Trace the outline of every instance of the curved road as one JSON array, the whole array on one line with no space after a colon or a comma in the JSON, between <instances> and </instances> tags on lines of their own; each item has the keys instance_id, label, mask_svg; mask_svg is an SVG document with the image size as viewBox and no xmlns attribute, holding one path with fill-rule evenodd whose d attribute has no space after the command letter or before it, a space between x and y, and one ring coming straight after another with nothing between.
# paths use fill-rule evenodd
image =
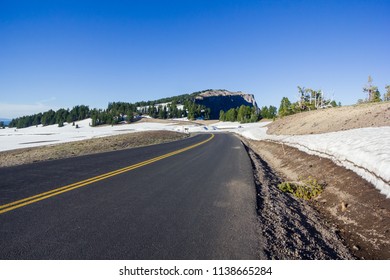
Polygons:
<instances>
[{"instance_id":1,"label":"curved road","mask_svg":"<svg viewBox=\"0 0 390 280\"><path fill-rule=\"evenodd\" d=\"M160 145L99 154L0 169L0 259L255 259L264 258L261 252L261 238L256 211L255 188L250 160L240 140L229 134L201 134L188 139Z\"/></svg>"}]
</instances>

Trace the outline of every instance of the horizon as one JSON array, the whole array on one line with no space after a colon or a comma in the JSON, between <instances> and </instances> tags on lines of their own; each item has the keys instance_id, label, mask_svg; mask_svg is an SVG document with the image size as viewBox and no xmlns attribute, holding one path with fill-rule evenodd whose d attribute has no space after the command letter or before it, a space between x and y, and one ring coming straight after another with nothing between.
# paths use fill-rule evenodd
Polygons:
<instances>
[{"instance_id":1,"label":"horizon","mask_svg":"<svg viewBox=\"0 0 390 280\"><path fill-rule=\"evenodd\" d=\"M43 1L37 3L4 0L0 4L0 35L2 42L0 49L0 117L10 119L46 111L50 109L56 110L84 104L94 108L105 108L109 102L119 101L132 103L174 96L212 88L240 91L254 95L259 107L272 105L278 108L283 96L295 101L298 86L320 90L344 105L356 104L359 99L365 99L363 88L370 74L382 95L385 91L384 87L390 83L390 54L387 49L390 42L386 26L390 26L390 20L387 15L390 8L390 2L385 0L367 1L304 0L292 1L221 1L170 0L165 2L152 0L143 1L135 0L124 3L119 1Z\"/></svg>"}]
</instances>

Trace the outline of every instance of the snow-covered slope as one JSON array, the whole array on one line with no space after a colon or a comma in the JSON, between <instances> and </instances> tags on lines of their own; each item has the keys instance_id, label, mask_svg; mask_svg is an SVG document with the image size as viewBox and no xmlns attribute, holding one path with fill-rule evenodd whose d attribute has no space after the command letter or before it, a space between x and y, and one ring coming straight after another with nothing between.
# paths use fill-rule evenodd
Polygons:
<instances>
[{"instance_id":1,"label":"snow-covered slope","mask_svg":"<svg viewBox=\"0 0 390 280\"><path fill-rule=\"evenodd\" d=\"M179 131L183 128L174 125L155 123L146 123L126 124L114 126L108 126L90 127L91 119L87 119L81 121L75 122L75 127L71 124L65 123L63 128L56 125L42 126L42 125L19 129L10 128L0 129L0 151L10 150L29 147L33 147L51 144L55 144L89 139L94 138L139 131L158 130L170 130ZM75 128L77 124L79 128Z\"/></svg>"},{"instance_id":2,"label":"snow-covered slope","mask_svg":"<svg viewBox=\"0 0 390 280\"><path fill-rule=\"evenodd\" d=\"M84 140L94 138L121 134L142 131L149 131L164 130L180 132L195 132L214 131L218 129L211 126L209 127L190 123L187 125L177 125L174 120L162 123L160 122L138 122L130 124L124 124L112 126L108 125L106 126L90 127L91 119L88 119L76 122L74 127L66 122L62 128L57 125L42 126L42 125L19 129L11 128L0 129L0 152L3 151L54 144Z\"/></svg>"}]
</instances>

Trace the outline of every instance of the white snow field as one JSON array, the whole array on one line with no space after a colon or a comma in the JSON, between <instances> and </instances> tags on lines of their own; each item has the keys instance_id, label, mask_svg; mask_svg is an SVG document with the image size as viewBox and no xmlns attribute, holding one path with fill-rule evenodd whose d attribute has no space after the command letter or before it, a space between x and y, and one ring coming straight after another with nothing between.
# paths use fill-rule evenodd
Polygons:
<instances>
[{"instance_id":1,"label":"white snow field","mask_svg":"<svg viewBox=\"0 0 390 280\"><path fill-rule=\"evenodd\" d=\"M337 164L350 169L376 186L386 197L390 199L390 126L374 128L363 128L330 133L292 136L266 135L267 128L265 126L270 122L264 122L248 124L242 124L235 122L219 122L209 126L198 125L191 123L184 125L175 124L175 119L170 123L161 123L145 122L112 126L90 127L91 119L87 119L76 123L79 128L66 123L61 129L58 125L32 127L20 129L0 129L0 151L12 150L22 148L69 142L132 132L142 131L163 130L182 132L222 132L227 131L239 134L249 139L274 141L295 147L302 151L330 159Z\"/></svg>"},{"instance_id":2,"label":"white snow field","mask_svg":"<svg viewBox=\"0 0 390 280\"><path fill-rule=\"evenodd\" d=\"M0 129L0 152L3 151L29 147L33 147L51 144L55 144L83 140L100 137L122 134L131 132L157 130L184 131L183 127L167 124L155 123L149 122L145 123L125 124L112 126L108 125L106 126L90 127L91 119L86 119L81 121L75 122L75 127L71 124L65 123L63 128L56 125L43 126L41 125L18 129L12 128ZM75 128L77 124L79 128Z\"/></svg>"}]
</instances>

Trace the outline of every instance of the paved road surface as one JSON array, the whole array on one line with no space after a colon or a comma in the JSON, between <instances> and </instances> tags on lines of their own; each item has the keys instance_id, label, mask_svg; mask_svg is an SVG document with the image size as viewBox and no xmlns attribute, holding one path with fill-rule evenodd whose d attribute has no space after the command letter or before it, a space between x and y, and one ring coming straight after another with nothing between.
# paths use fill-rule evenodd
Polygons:
<instances>
[{"instance_id":1,"label":"paved road surface","mask_svg":"<svg viewBox=\"0 0 390 280\"><path fill-rule=\"evenodd\" d=\"M217 134L209 141L177 154L170 153L193 145L211 138L211 134L202 134L181 141L147 147L33 164L8 168L0 168L0 259L252 259L265 258L261 254L261 235L256 214L255 190L250 161L243 146L237 138L228 134ZM132 165L129 171L118 174L114 172L106 178L98 176ZM139 167L133 165L151 159L157 160ZM95 180L74 184L74 190L68 185L95 177ZM157 157L166 154L171 156L162 159ZM67 186L62 193L57 188Z\"/></svg>"}]
</instances>

